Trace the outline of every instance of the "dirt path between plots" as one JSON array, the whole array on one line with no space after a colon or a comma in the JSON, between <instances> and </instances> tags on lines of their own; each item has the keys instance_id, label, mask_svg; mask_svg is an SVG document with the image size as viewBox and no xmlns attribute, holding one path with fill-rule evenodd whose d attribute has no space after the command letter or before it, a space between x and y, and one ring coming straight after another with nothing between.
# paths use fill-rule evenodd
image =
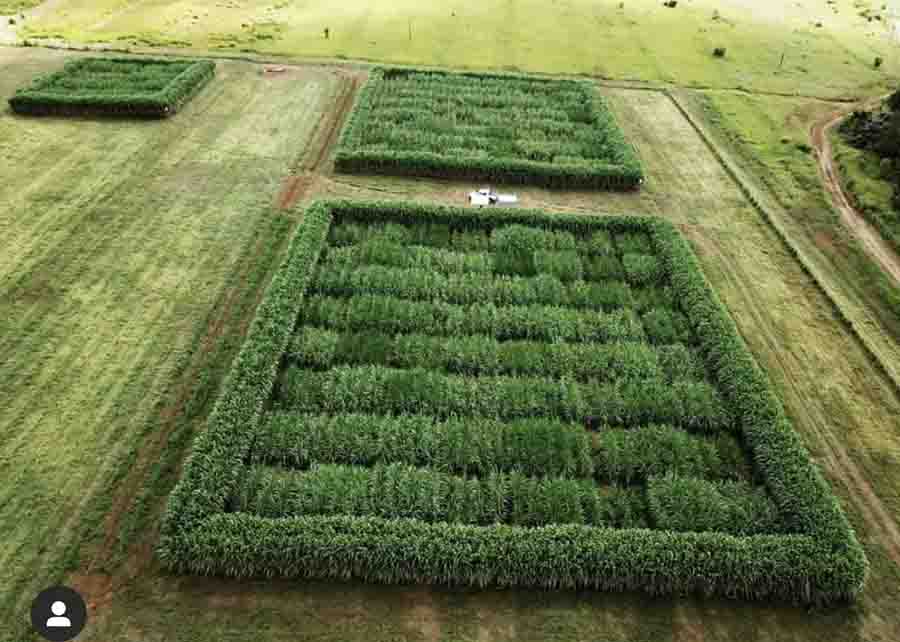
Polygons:
<instances>
[{"instance_id":1,"label":"dirt path between plots","mask_svg":"<svg viewBox=\"0 0 900 642\"><path fill-rule=\"evenodd\" d=\"M776 332L771 328L770 319L746 284L751 282L750 277L741 270L739 263L725 256L715 241L704 236L702 230L682 226L683 232L688 236L702 254L716 257L726 279L742 299L741 309L748 310L753 320L753 325L760 330L767 345L766 352L772 355L784 377L786 395L795 399L803 408L802 413L794 413L795 421L802 424L806 433L821 446L824 459L824 466L830 474L839 479L848 492L851 501L869 527L868 534L879 543L889 557L900 567L900 529L866 478L837 437L829 430L830 420L825 409L806 394L798 383L810 376L800 364L795 362L779 343Z\"/></svg>"},{"instance_id":2,"label":"dirt path between plots","mask_svg":"<svg viewBox=\"0 0 900 642\"><path fill-rule=\"evenodd\" d=\"M900 257L884 240L877 229L856 210L841 184L840 177L834 162L828 133L854 110L872 108L884 98L878 97L857 105L850 109L845 109L834 112L812 126L810 133L813 147L816 153L820 175L844 224L860 241L865 251L893 278L894 282L900 284Z\"/></svg>"},{"instance_id":3,"label":"dirt path between plots","mask_svg":"<svg viewBox=\"0 0 900 642\"><path fill-rule=\"evenodd\" d=\"M350 73L342 72L340 76L337 101L334 110L323 110L311 145L299 167L292 171L291 175L285 180L277 200L277 208L282 209L290 209L305 197L315 184L320 176L327 173L327 162L352 107L356 93L363 81L365 73Z\"/></svg>"}]
</instances>

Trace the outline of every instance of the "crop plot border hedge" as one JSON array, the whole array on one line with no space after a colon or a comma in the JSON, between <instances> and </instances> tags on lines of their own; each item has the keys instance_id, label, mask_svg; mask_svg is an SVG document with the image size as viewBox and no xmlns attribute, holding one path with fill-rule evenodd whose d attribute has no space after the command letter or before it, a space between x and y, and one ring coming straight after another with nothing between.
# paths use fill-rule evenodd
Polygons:
<instances>
[{"instance_id":1,"label":"crop plot border hedge","mask_svg":"<svg viewBox=\"0 0 900 642\"><path fill-rule=\"evenodd\" d=\"M215 62L206 60L188 61L174 59L120 58L83 58L67 62L62 70L37 78L31 86L18 90L9 101L12 110L18 114L42 116L46 115L157 118L165 118L173 115L205 86L215 75ZM104 93L73 95L44 89L53 81L77 72L97 59L105 62L138 64L172 64L190 62L189 66L171 80L165 88L155 93Z\"/></svg>"},{"instance_id":2,"label":"crop plot border hedge","mask_svg":"<svg viewBox=\"0 0 900 642\"><path fill-rule=\"evenodd\" d=\"M239 577L352 578L378 582L419 582L482 586L488 585L647 591L652 594L699 593L745 599L780 599L798 603L824 604L853 600L864 587L869 563L843 511L786 417L763 372L758 368L727 312L707 282L689 245L669 222L649 217L592 217L523 210L476 210L382 202L330 201L312 204L283 264L269 288L208 423L208 429L198 437L182 478L169 499L158 554L171 571ZM723 395L741 421L740 430L756 467L764 479L789 534L737 536L714 532L694 533L565 525L526 528L504 525L480 526L347 516L262 517L226 511L228 501L247 467L252 443L300 310L304 292L332 222L386 220L399 223L435 222L468 229L515 223L585 234L598 230L647 232L664 269L700 341L703 356Z\"/></svg>"},{"instance_id":3,"label":"crop plot border hedge","mask_svg":"<svg viewBox=\"0 0 900 642\"><path fill-rule=\"evenodd\" d=\"M512 158L478 158L409 150L367 150L360 147L367 120L373 113L376 84L393 75L407 74L410 70L396 68L375 68L362 89L341 136L335 156L335 170L346 173L368 173L464 180L484 180L507 184L535 185L553 188L582 188L616 190L637 190L643 181L643 172L640 161L618 126L611 128L610 134L616 137L615 143L621 150L626 160L622 165L597 161L580 164L560 164ZM569 82L590 93L586 81L540 79L536 77L494 74L454 73L431 71L427 73L499 79L522 78L534 81L555 82ZM587 95L592 111L596 114L593 95Z\"/></svg>"}]
</instances>

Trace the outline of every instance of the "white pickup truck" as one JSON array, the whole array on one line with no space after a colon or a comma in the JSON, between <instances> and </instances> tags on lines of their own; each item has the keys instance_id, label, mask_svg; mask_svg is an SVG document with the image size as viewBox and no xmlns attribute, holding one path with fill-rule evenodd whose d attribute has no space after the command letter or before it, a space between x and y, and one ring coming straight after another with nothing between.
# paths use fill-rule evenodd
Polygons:
<instances>
[{"instance_id":1,"label":"white pickup truck","mask_svg":"<svg viewBox=\"0 0 900 642\"><path fill-rule=\"evenodd\" d=\"M508 194L497 194L490 188L483 188L468 194L468 200L469 204L475 206L480 207L496 205L509 205L517 203L518 199L516 195Z\"/></svg>"}]
</instances>

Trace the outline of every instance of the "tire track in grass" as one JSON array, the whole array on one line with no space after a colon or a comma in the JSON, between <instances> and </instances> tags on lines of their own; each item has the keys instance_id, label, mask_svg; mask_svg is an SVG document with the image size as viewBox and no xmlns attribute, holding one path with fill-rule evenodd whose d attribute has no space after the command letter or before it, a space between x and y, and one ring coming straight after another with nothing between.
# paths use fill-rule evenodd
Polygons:
<instances>
[{"instance_id":1,"label":"tire track in grass","mask_svg":"<svg viewBox=\"0 0 900 642\"><path fill-rule=\"evenodd\" d=\"M752 326L758 330L779 370L783 375L787 394L795 398L803 408L803 414L795 412L791 418L794 424L801 424L804 428L803 432L822 448L825 458L825 466L829 473L838 479L846 489L852 503L869 527L867 535L876 540L893 562L900 567L900 530L868 481L837 438L829 429L830 420L826 412L816 400L804 393L798 380L808 379L808 372L798 364L792 363L793 359L785 356L790 354L779 342L776 330L771 327L770 318L761 307L746 283L753 283L751 277L742 270L740 263L727 257L715 241L706 237L700 228L688 228L683 230L698 248L701 255L712 257L720 268L722 275L740 298L742 314L748 313L753 321Z\"/></svg>"},{"instance_id":2,"label":"tire track in grass","mask_svg":"<svg viewBox=\"0 0 900 642\"><path fill-rule=\"evenodd\" d=\"M318 180L319 175L327 173L326 163L338 139L340 133L352 107L361 83L361 74L339 74L336 106L334 110L324 109L320 118L312 144L305 155L298 173L293 172L284 182L276 204L279 209L290 209L305 197Z\"/></svg>"}]
</instances>

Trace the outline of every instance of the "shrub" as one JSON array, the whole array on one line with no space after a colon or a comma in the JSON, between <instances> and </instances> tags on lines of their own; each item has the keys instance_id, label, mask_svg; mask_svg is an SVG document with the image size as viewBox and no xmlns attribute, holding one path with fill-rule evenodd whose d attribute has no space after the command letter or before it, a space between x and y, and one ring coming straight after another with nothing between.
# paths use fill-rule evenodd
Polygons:
<instances>
[{"instance_id":1,"label":"shrub","mask_svg":"<svg viewBox=\"0 0 900 642\"><path fill-rule=\"evenodd\" d=\"M720 58L724 58L726 55L726 48L722 47L718 47L714 48L713 53L714 57Z\"/></svg>"}]
</instances>

